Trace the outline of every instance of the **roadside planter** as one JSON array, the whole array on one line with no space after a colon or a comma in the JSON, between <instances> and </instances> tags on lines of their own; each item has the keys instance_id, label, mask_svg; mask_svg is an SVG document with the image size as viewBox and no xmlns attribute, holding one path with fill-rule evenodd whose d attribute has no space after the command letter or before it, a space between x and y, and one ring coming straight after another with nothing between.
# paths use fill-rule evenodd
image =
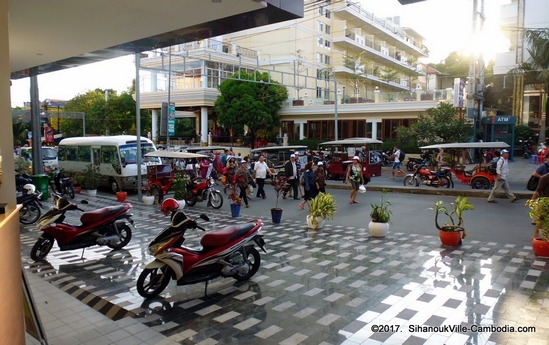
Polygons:
<instances>
[{"instance_id":1,"label":"roadside planter","mask_svg":"<svg viewBox=\"0 0 549 345\"><path fill-rule=\"evenodd\" d=\"M463 218L463 212L467 210L473 210L474 206L468 202L467 197L459 196L450 204L451 208L450 209L445 206L442 201L437 201L434 206L435 216L435 223L436 227L439 231L439 236L443 245L450 246L456 246L462 244L462 239L466 237L466 232L463 226L464 221ZM447 216L447 222L440 226L438 222L439 214L443 214Z\"/></svg>"}]
</instances>

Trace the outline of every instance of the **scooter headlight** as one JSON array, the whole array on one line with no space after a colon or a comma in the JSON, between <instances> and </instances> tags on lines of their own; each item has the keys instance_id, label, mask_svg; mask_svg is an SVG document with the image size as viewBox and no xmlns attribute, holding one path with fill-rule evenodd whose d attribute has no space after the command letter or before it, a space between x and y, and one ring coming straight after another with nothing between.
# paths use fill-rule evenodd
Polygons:
<instances>
[{"instance_id":1,"label":"scooter headlight","mask_svg":"<svg viewBox=\"0 0 549 345\"><path fill-rule=\"evenodd\" d=\"M150 255L155 255L162 246L162 244L153 244L148 247L148 251Z\"/></svg>"}]
</instances>

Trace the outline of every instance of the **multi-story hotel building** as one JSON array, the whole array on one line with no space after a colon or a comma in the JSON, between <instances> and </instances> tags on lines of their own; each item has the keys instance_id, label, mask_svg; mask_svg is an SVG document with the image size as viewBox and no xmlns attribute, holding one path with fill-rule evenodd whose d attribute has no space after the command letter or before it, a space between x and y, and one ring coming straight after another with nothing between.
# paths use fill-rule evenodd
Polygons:
<instances>
[{"instance_id":1,"label":"multi-story hotel building","mask_svg":"<svg viewBox=\"0 0 549 345\"><path fill-rule=\"evenodd\" d=\"M370 137L386 140L395 140L395 128L407 125L428 109L436 107L439 101L453 102L453 89L436 90L430 89L424 66L419 62L429 54L421 35L411 28L401 27L398 18L379 18L355 1L305 1L304 18L248 30L152 52L141 61L141 107L153 110L153 139L159 138L157 124L162 102L168 101L175 103L176 117L191 117L202 142L208 141L208 133L219 133L213 106L219 93L216 87L225 79L241 69L268 71L272 78L288 88L290 98L279 114L282 120L281 135L287 135L289 139L327 139L355 137ZM336 120L338 132L336 137Z\"/></svg>"},{"instance_id":2,"label":"multi-story hotel building","mask_svg":"<svg viewBox=\"0 0 549 345\"><path fill-rule=\"evenodd\" d=\"M528 46L524 38L524 30L543 29L549 28L549 0L513 0L509 3L501 6L500 19L502 29L510 43L508 52L497 54L494 67L494 76L499 75L501 80L501 87L513 88L513 114L517 116L517 124L529 125L535 129L539 129L546 114L543 100L547 99L546 90L535 84L526 84L523 75L516 73L509 73L518 67L529 59Z\"/></svg>"}]
</instances>

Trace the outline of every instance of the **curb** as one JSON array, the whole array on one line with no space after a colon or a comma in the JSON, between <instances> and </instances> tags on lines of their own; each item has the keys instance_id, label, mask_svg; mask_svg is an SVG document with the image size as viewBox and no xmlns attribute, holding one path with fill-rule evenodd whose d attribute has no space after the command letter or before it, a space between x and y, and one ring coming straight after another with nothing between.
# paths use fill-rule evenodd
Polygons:
<instances>
[{"instance_id":1,"label":"curb","mask_svg":"<svg viewBox=\"0 0 549 345\"><path fill-rule=\"evenodd\" d=\"M366 187L368 191L381 191L386 190L393 193L401 193L418 194L431 195L454 196L462 196L483 198L487 198L492 190L472 190L449 188L436 188L432 187L418 188L411 187L379 186L367 185ZM512 192L520 199L530 199L534 192L520 192ZM339 185L327 184L325 188L332 189L350 190L350 186L343 184ZM506 198L503 193L499 193L496 197L501 198Z\"/></svg>"}]
</instances>

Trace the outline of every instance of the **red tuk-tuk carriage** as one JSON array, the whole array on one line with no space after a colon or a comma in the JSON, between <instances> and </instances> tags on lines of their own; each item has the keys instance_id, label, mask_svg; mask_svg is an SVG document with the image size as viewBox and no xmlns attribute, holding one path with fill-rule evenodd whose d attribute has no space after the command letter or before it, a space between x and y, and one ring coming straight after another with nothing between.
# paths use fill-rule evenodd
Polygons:
<instances>
[{"instance_id":1,"label":"red tuk-tuk carriage","mask_svg":"<svg viewBox=\"0 0 549 345\"><path fill-rule=\"evenodd\" d=\"M382 154L381 149L382 141L370 138L349 138L349 139L330 141L322 143L319 146L322 151L328 151L326 165L327 179L339 179L345 177L348 165L352 162L352 158L357 154L360 158L364 177L367 178L381 175L382 159ZM359 151L363 146L366 147L366 152Z\"/></svg>"},{"instance_id":2,"label":"red tuk-tuk carriage","mask_svg":"<svg viewBox=\"0 0 549 345\"><path fill-rule=\"evenodd\" d=\"M462 184L469 184L474 189L489 189L494 185L496 174L489 169L489 162L482 162L482 156L481 152L478 152L478 157L481 157L480 161L472 170L465 170L465 165L452 164L450 169L457 179L461 181ZM452 156L457 157L456 152L458 149L462 153L461 157L466 158L471 158L471 161L475 161L470 153L475 150L503 149L510 147L506 142L469 142L467 143L451 143L437 144L420 147L420 149L430 150L431 149L443 149L446 151L454 150Z\"/></svg>"},{"instance_id":3,"label":"red tuk-tuk carriage","mask_svg":"<svg viewBox=\"0 0 549 345\"><path fill-rule=\"evenodd\" d=\"M147 179L148 177L147 186L148 192L155 197L155 202L161 202L164 196L170 191L175 178L175 174L178 170L174 163L178 160L181 160L203 158L207 158L207 155L194 153L169 151L163 150L158 150L145 154L145 157L158 157L162 159L164 164L164 160L171 160L170 164L148 165L147 168Z\"/></svg>"}]
</instances>

